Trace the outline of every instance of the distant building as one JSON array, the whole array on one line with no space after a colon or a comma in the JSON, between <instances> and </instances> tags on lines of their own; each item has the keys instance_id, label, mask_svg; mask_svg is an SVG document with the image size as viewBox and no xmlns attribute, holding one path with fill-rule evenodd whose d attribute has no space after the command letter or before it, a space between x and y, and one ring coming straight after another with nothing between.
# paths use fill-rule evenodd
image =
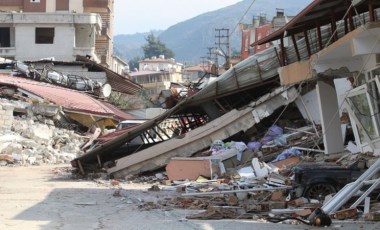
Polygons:
<instances>
[{"instance_id":1,"label":"distant building","mask_svg":"<svg viewBox=\"0 0 380 230\"><path fill-rule=\"evenodd\" d=\"M113 0L99 0L95 1L87 0L16 0L12 1L6 0L0 0L0 7L2 11L0 14L0 56L5 58L23 61L35 61L44 58L53 58L58 61L74 61L76 55L90 56L96 61L107 67L111 67L112 63L112 36Z\"/></svg>"},{"instance_id":2,"label":"distant building","mask_svg":"<svg viewBox=\"0 0 380 230\"><path fill-rule=\"evenodd\" d=\"M274 45L271 42L261 45L255 44L253 47L252 45L254 42L262 39L280 28L286 24L293 17L284 15L284 9L275 9L277 10L276 14L271 21L267 21L266 15L263 14L258 17L254 17L251 24L241 24L240 27L242 34L241 56L243 60L244 59L248 58L250 55L255 54L264 50Z\"/></svg>"},{"instance_id":3,"label":"distant building","mask_svg":"<svg viewBox=\"0 0 380 230\"><path fill-rule=\"evenodd\" d=\"M113 62L112 66L112 70L117 73L121 75L126 76L129 71L129 64L120 58L116 56L113 55L112 58Z\"/></svg>"},{"instance_id":4,"label":"distant building","mask_svg":"<svg viewBox=\"0 0 380 230\"><path fill-rule=\"evenodd\" d=\"M183 64L175 62L175 59L165 59L164 55L160 55L159 57L153 57L149 59L145 59L139 62L139 72L130 72L131 79L137 83L141 84L147 90L150 95L157 95L163 90L169 89L172 82L175 83L182 83L182 70Z\"/></svg>"},{"instance_id":5,"label":"distant building","mask_svg":"<svg viewBox=\"0 0 380 230\"><path fill-rule=\"evenodd\" d=\"M154 95L156 96L163 90L169 89L171 84L171 76L169 72L167 71L161 71L141 70L143 71L131 72L129 73L131 80L143 86L146 91L148 95L152 96Z\"/></svg>"},{"instance_id":6,"label":"distant building","mask_svg":"<svg viewBox=\"0 0 380 230\"><path fill-rule=\"evenodd\" d=\"M207 73L210 72L210 66L198 65L194 65L196 66L192 66L184 68L183 74L183 78L182 76L184 82L193 82L197 81L201 78Z\"/></svg>"}]
</instances>

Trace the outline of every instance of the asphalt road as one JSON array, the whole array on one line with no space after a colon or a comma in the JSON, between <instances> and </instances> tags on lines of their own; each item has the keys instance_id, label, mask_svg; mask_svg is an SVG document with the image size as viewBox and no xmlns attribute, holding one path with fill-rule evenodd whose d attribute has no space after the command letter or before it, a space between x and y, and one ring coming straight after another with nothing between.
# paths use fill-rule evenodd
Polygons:
<instances>
[{"instance_id":1,"label":"asphalt road","mask_svg":"<svg viewBox=\"0 0 380 230\"><path fill-rule=\"evenodd\" d=\"M13 230L32 230L36 229L49 230L78 229L82 230L91 229L101 230L124 229L152 229L156 230L163 229L202 229L206 230L235 229L241 230L248 229L276 230L295 229L322 229L301 224L297 225L248 220L187 220L186 215L200 211L178 209L170 210L154 209L147 211L143 211L138 207L145 201L151 201L168 196L169 198L171 192L163 192L156 193L147 191L148 185L125 184L113 186L108 182L74 179L70 178L70 173L66 171L68 165L62 166L0 167L0 229ZM380 229L380 223L376 223L356 221L348 221L338 222L334 221L330 229Z\"/></svg>"}]
</instances>

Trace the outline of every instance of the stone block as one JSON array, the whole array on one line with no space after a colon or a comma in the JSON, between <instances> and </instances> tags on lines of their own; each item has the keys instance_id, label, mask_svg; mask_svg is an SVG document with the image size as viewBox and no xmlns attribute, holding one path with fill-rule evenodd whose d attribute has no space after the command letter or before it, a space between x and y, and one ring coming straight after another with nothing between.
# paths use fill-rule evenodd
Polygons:
<instances>
[{"instance_id":1,"label":"stone block","mask_svg":"<svg viewBox=\"0 0 380 230\"><path fill-rule=\"evenodd\" d=\"M357 214L357 209L355 208L351 208L347 209L336 211L335 216L336 219L340 220L356 218Z\"/></svg>"}]
</instances>

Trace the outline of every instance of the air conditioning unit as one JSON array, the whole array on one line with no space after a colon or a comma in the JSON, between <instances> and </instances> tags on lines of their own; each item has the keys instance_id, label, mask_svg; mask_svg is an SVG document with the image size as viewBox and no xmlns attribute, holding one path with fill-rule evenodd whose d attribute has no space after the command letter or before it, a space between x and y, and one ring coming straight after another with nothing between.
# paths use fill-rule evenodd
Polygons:
<instances>
[{"instance_id":1,"label":"air conditioning unit","mask_svg":"<svg viewBox=\"0 0 380 230\"><path fill-rule=\"evenodd\" d=\"M30 0L31 3L40 3L40 0Z\"/></svg>"}]
</instances>

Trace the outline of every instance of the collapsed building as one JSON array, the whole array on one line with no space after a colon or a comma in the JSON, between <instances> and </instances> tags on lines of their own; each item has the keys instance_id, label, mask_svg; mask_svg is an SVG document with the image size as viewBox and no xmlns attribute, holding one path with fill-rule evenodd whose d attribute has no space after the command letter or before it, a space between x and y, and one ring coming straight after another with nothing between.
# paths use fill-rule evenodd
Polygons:
<instances>
[{"instance_id":1,"label":"collapsed building","mask_svg":"<svg viewBox=\"0 0 380 230\"><path fill-rule=\"evenodd\" d=\"M111 177L122 178L166 167L169 179L195 179L206 174L210 179L227 174L229 168L244 166L244 162L250 162L256 176L269 178L271 187L258 186L256 182L248 185L255 187L238 192L276 191L290 189L284 178L278 175L274 178L258 159L266 162L271 161L284 153L292 155L294 147L305 155L338 156L339 161L355 153L370 153L371 157L377 157L380 131L378 115L379 81L379 3L373 1L315 0L283 27L256 43L260 45L280 39L279 46L273 46L246 59L233 67L195 93L181 99L164 102L166 112L142 124L125 128L99 137L95 135L83 146L84 153L70 162L84 174L97 168L106 170ZM129 118L105 103L78 92L22 78L0 76L3 96L42 103L46 100L59 104L65 116L87 127L94 123L104 127L109 124L105 120L112 122ZM327 214L335 213L366 184L372 184L347 211L343 210L343 215L355 209L377 186L380 180L370 180L378 171L379 160L370 158L355 179L351 177L339 192L330 189L329 193L338 192L335 196L318 209ZM223 142L235 142L254 143L249 152L235 144L236 148L222 155L210 155L210 147L221 147ZM265 140L271 127L281 126L289 132L284 140L278 138L279 144ZM286 171L288 165L299 163L299 159L286 157L271 164ZM110 74L117 79L111 86L115 89L126 85L137 91L139 86ZM304 200L295 199L289 207L299 206ZM269 208L250 204L250 208L255 211ZM284 37L291 37L292 43L286 46L283 41ZM272 212L285 213L290 211L278 210L272 206ZM198 173L199 165L205 166L206 170ZM332 187L317 185L323 190ZM308 182L312 189L315 182ZM327 171L326 167L316 172ZM285 208L284 202L278 207ZM202 158L189 158L196 155ZM238 193L232 190L227 193ZM312 162L314 168L318 164Z\"/></svg>"},{"instance_id":2,"label":"collapsed building","mask_svg":"<svg viewBox=\"0 0 380 230\"><path fill-rule=\"evenodd\" d=\"M338 154L348 155L359 152L363 153L370 152L373 157L378 154L379 123L378 118L379 70L379 3L372 1L353 1L337 0L331 1L315 0L284 26L273 33L253 44L263 44L280 39L279 46L271 47L250 57L234 66L193 95L189 95L178 102L165 113L143 124L100 137L89 144L85 154L72 161L73 166L78 167L84 173L95 164L100 168L105 168L110 175L116 178L152 171L163 167L175 160L184 160L174 168L165 168L179 173L185 169L185 158L203 153L218 140L247 142L265 137L265 130L275 124L285 124L291 130L301 133L311 133L311 142L304 141L305 146L296 146L305 153L316 152L326 156ZM353 196L378 172L378 161L374 160L366 163L366 169L358 179L344 187L320 209L319 213L335 213ZM350 208L356 208L377 185L380 180L375 180L370 188ZM170 131L159 125L169 118L178 120ZM286 46L283 37L290 37L292 42ZM235 153L226 158L220 157L220 161L237 155ZM277 150L268 154L280 154ZM349 148L350 152L345 152L345 148ZM224 172L219 164L219 171Z\"/></svg>"}]
</instances>

